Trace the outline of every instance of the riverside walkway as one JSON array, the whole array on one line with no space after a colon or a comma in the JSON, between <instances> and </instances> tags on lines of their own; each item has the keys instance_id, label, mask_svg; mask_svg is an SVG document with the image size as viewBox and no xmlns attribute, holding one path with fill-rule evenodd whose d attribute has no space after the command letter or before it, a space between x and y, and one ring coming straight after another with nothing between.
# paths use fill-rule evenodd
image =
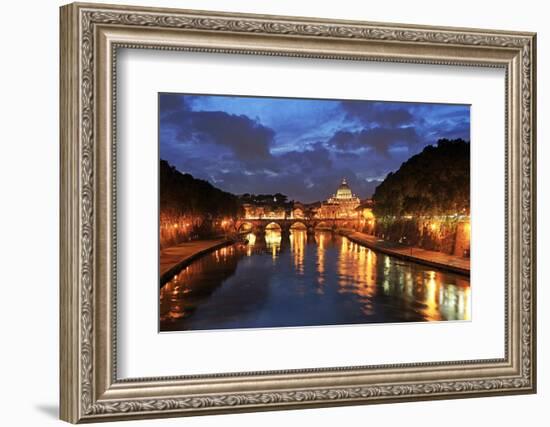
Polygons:
<instances>
[{"instance_id":1,"label":"riverside walkway","mask_svg":"<svg viewBox=\"0 0 550 427\"><path fill-rule=\"evenodd\" d=\"M204 240L188 242L164 249L160 253L160 260L159 264L160 276L160 284L161 288L167 282L176 274L191 262L203 255L225 246L232 244L236 242L236 238L220 238L218 239Z\"/></svg>"},{"instance_id":2,"label":"riverside walkway","mask_svg":"<svg viewBox=\"0 0 550 427\"><path fill-rule=\"evenodd\" d=\"M356 243L377 251L409 261L423 264L453 272L470 276L470 259L434 251L427 250L416 247L411 247L383 240L368 234L357 232L341 232L341 234Z\"/></svg>"}]
</instances>

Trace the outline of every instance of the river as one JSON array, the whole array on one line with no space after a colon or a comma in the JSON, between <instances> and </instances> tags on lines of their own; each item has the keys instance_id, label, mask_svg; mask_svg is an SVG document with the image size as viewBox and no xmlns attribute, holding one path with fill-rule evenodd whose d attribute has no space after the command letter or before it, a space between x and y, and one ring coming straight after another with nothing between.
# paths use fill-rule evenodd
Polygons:
<instances>
[{"instance_id":1,"label":"river","mask_svg":"<svg viewBox=\"0 0 550 427\"><path fill-rule=\"evenodd\" d=\"M272 327L459 320L470 320L470 283L468 277L442 271L375 252L334 233L321 231L311 235L302 230L294 230L287 236L275 230L267 230L265 235L248 234L248 243L239 243L219 249L195 261L184 269L160 290L160 331L172 331Z\"/></svg>"}]
</instances>

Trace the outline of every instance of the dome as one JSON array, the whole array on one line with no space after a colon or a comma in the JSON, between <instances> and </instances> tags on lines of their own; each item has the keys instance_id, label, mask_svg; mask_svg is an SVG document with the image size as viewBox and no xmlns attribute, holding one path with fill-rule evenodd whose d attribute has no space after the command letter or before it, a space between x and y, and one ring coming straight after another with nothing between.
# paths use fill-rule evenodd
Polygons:
<instances>
[{"instance_id":1,"label":"dome","mask_svg":"<svg viewBox=\"0 0 550 427\"><path fill-rule=\"evenodd\" d=\"M348 199L352 198L352 193L350 188L347 183L346 179L344 178L337 191L336 196L337 199Z\"/></svg>"},{"instance_id":2,"label":"dome","mask_svg":"<svg viewBox=\"0 0 550 427\"><path fill-rule=\"evenodd\" d=\"M352 194L351 190L345 178L343 179L335 194L320 205L321 206L315 215L319 218L358 218L358 212L356 209L361 203L359 198Z\"/></svg>"}]
</instances>

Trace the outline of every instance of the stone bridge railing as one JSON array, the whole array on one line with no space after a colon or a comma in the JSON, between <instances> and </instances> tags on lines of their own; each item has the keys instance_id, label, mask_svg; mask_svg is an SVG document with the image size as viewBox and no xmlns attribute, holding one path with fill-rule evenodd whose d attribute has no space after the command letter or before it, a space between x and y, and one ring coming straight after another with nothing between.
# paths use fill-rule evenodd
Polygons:
<instances>
[{"instance_id":1,"label":"stone bridge railing","mask_svg":"<svg viewBox=\"0 0 550 427\"><path fill-rule=\"evenodd\" d=\"M327 230L328 229L335 231L342 228L348 229L359 230L363 227L365 221L361 218L333 218L325 219L321 218L307 219L294 218L274 219L270 218L250 219L246 218L235 221L235 232L251 231L257 233L261 233L274 224L280 228L283 233L290 232L291 228L296 227L300 227L300 224L310 232L321 229Z\"/></svg>"}]
</instances>

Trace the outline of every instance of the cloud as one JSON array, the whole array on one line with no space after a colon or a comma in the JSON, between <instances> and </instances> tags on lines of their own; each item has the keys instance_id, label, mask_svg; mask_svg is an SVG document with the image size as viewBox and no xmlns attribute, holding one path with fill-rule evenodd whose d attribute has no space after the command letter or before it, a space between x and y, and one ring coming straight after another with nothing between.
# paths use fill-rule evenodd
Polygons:
<instances>
[{"instance_id":1,"label":"cloud","mask_svg":"<svg viewBox=\"0 0 550 427\"><path fill-rule=\"evenodd\" d=\"M413 127L391 128L384 128L376 127L368 129L362 129L358 131L337 131L327 142L327 144L339 150L346 150L369 149L386 156L390 156L390 147L397 145L417 145L419 141L419 137Z\"/></svg>"},{"instance_id":2,"label":"cloud","mask_svg":"<svg viewBox=\"0 0 550 427\"><path fill-rule=\"evenodd\" d=\"M247 170L242 167L234 167L228 170L219 170L213 174L213 179L229 191L239 194L247 192L258 193L268 193L283 192L291 198L305 202L314 201L329 195L334 189L323 186L319 187L319 183L326 175L334 172L334 165L328 150L319 143L307 150L288 152L280 155L272 156L270 169L257 169L253 171ZM340 178L335 178L331 188L339 183Z\"/></svg>"},{"instance_id":3,"label":"cloud","mask_svg":"<svg viewBox=\"0 0 550 427\"><path fill-rule=\"evenodd\" d=\"M219 111L190 111L183 109L168 114L161 118L161 127L170 126L175 129L176 141L182 143L194 143L198 145L213 144L225 147L232 152L237 159L248 162L269 160L271 156L270 149L275 133L271 128L266 127L244 115L234 115Z\"/></svg>"},{"instance_id":4,"label":"cloud","mask_svg":"<svg viewBox=\"0 0 550 427\"><path fill-rule=\"evenodd\" d=\"M346 114L348 119L355 119L363 123L374 123L379 126L388 127L395 127L414 124L415 119L406 106L408 104L394 103L376 102L354 101L348 100L341 103L342 107Z\"/></svg>"},{"instance_id":5,"label":"cloud","mask_svg":"<svg viewBox=\"0 0 550 427\"><path fill-rule=\"evenodd\" d=\"M321 170L326 170L331 168L333 163L330 157L330 152L320 144L316 144L311 149L303 151L294 151L288 152L280 156L277 156L277 160L288 169L292 168L298 174L310 173Z\"/></svg>"},{"instance_id":6,"label":"cloud","mask_svg":"<svg viewBox=\"0 0 550 427\"><path fill-rule=\"evenodd\" d=\"M186 98L167 93L163 93L159 95L159 103L161 114L162 115L176 111L183 111L187 110Z\"/></svg>"},{"instance_id":7,"label":"cloud","mask_svg":"<svg viewBox=\"0 0 550 427\"><path fill-rule=\"evenodd\" d=\"M312 100L227 96L160 94L160 127L159 132L161 156L182 171L207 180L221 189L237 194L284 192L291 199L307 202L322 200L334 193L342 178L346 177L354 192L361 198L369 197L378 183L391 171L397 170L400 164L429 144L435 144L439 138L469 138L470 119L468 106L458 105L326 100Z\"/></svg>"}]
</instances>

